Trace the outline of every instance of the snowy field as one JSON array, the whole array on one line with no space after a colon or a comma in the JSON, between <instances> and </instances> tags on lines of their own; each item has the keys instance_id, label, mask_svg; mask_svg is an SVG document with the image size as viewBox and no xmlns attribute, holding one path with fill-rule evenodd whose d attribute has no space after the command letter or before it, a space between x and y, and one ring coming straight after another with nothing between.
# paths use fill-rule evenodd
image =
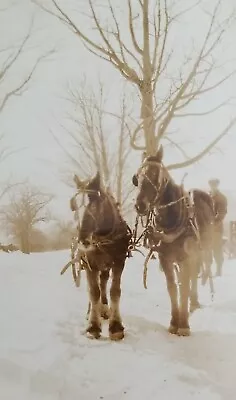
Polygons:
<instances>
[{"instance_id":1,"label":"snowy field","mask_svg":"<svg viewBox=\"0 0 236 400\"><path fill-rule=\"evenodd\" d=\"M0 400L139 400L170 400L175 399L236 400L236 261L226 261L223 277L215 280L216 295L213 304L210 298L209 286L200 289L200 301L206 306L191 316L192 337L181 338L168 334L167 329L170 316L170 308L163 274L159 271L156 260L149 261L148 290L144 289L142 283L143 257L139 254L128 261L123 278L123 293L121 307L123 319L126 329L126 338L121 342L99 341L88 339L83 333L86 326L87 295L85 278L82 274L82 285L79 289L74 287L70 271L60 277L60 270L68 260L69 251L63 252L27 255L17 253L0 255ZM103 335L107 336L107 325L105 321Z\"/></svg>"}]
</instances>

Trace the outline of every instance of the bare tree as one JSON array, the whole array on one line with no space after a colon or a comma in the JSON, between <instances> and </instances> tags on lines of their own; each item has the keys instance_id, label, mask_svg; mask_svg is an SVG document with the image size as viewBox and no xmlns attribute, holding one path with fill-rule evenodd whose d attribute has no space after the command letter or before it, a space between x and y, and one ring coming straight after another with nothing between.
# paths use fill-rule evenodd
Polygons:
<instances>
[{"instance_id":1,"label":"bare tree","mask_svg":"<svg viewBox=\"0 0 236 400\"><path fill-rule=\"evenodd\" d=\"M5 136L3 133L1 134L0 135L0 165L9 157L12 155L12 149L11 149L7 146L4 144Z\"/></svg>"},{"instance_id":2,"label":"bare tree","mask_svg":"<svg viewBox=\"0 0 236 400\"><path fill-rule=\"evenodd\" d=\"M58 220L51 231L50 238L51 236L50 245L51 245L51 249L54 250L69 249L71 245L73 237L77 237L77 231L72 221Z\"/></svg>"},{"instance_id":3,"label":"bare tree","mask_svg":"<svg viewBox=\"0 0 236 400\"><path fill-rule=\"evenodd\" d=\"M123 96L120 109L120 114L111 112L108 109L106 96L103 83L100 84L98 94L85 83L80 86L80 90L71 90L70 100L72 103L73 112L69 114L69 120L71 127L65 127L65 130L72 140L73 146L73 155L64 148L56 138L57 141L66 153L74 169L85 178L89 177L93 173L98 169L106 185L110 187L123 212L128 211L129 196L133 188L129 178L127 178L128 159L131 149L129 145L129 130L127 124L127 119L129 112L125 100L125 96ZM112 126L113 131L111 136L108 126Z\"/></svg>"},{"instance_id":4,"label":"bare tree","mask_svg":"<svg viewBox=\"0 0 236 400\"><path fill-rule=\"evenodd\" d=\"M12 74L15 68L17 68L19 62L23 59L24 55L28 49L33 33L34 19L32 18L29 28L23 39L17 44L9 44L5 47L0 48L0 115L13 97L20 96L27 90L29 83L33 77L38 67L41 62L49 57L56 50L51 49L42 55L39 56L33 63L28 69L22 77L19 77L18 82L15 82L13 86L9 84L12 80ZM0 20L5 17L5 12L8 10L9 6L5 6L7 7L0 9Z\"/></svg>"},{"instance_id":5,"label":"bare tree","mask_svg":"<svg viewBox=\"0 0 236 400\"><path fill-rule=\"evenodd\" d=\"M130 201L130 197L133 191L133 185L131 185L129 174L127 174L128 165L128 161L131 151L129 143L129 127L127 124L128 114L127 105L125 101L125 95L122 100L121 111L119 122L118 150L117 155L117 159L116 166L117 164L116 173L116 192L115 190L117 200L120 205L124 215L129 215L132 209L133 212L133 206Z\"/></svg>"},{"instance_id":6,"label":"bare tree","mask_svg":"<svg viewBox=\"0 0 236 400\"><path fill-rule=\"evenodd\" d=\"M66 10L66 5L58 0L50 0L51 7L44 5L43 0L31 0L44 10L54 16L69 28L78 38L90 52L108 62L128 81L137 88L139 94L141 121L131 135L131 144L135 149L144 150L149 154L153 154L162 140L168 135L168 128L175 118L192 117L209 114L217 110L228 102L225 101L214 107L201 113L190 112L188 107L193 105L203 95L212 92L231 78L235 71L231 71L217 80L214 73L219 67L216 62L217 53L234 18L232 14L221 18L224 1L220 0L215 2L212 12L206 11L203 15L209 19L208 26L203 40L198 49L190 52L181 63L179 70L169 73L174 51L170 41L174 25L188 12L204 2L198 1L186 9L181 9L181 1L155 0L127 0L122 7L114 6L111 0L103 0L103 9L100 4L95 5L95 0L89 0L91 35L81 29L81 24L75 21L76 15ZM169 166L173 168L179 168L187 166L199 160L223 137L227 134L236 121L235 117L217 137L199 154L180 163ZM139 136L143 131L144 145L140 145ZM122 29L122 22L126 16L126 29ZM107 11L111 15L108 23ZM104 14L104 2L107 6ZM178 65L178 60L172 64ZM163 86L166 88L163 95Z\"/></svg>"},{"instance_id":7,"label":"bare tree","mask_svg":"<svg viewBox=\"0 0 236 400\"><path fill-rule=\"evenodd\" d=\"M4 144L5 139L5 135L4 134L0 134L0 167L2 168L6 159L7 159L15 154L15 153L20 151L19 149L15 150ZM0 202L2 201L7 194L17 186L23 183L16 182L12 183L9 178L6 182L0 182Z\"/></svg>"},{"instance_id":8,"label":"bare tree","mask_svg":"<svg viewBox=\"0 0 236 400\"><path fill-rule=\"evenodd\" d=\"M34 60L33 63L25 68L25 72L21 77L18 71L19 62L24 59L24 57L29 49L31 40L33 36L33 30L34 22L32 18L28 31L22 39L18 43L9 43L5 46L0 44L0 117L11 99L17 96L21 96L28 88L29 84L35 73L40 63L54 53L54 49L51 49ZM14 149L6 145L6 135L0 131L0 167L3 168L3 164L8 158L24 149ZM5 196L20 183L13 183L9 180L6 182L0 182L0 201L2 201ZM0 21L4 19L9 7L14 7L14 3L0 7ZM15 79L16 76L20 78Z\"/></svg>"},{"instance_id":9,"label":"bare tree","mask_svg":"<svg viewBox=\"0 0 236 400\"><path fill-rule=\"evenodd\" d=\"M50 215L47 207L53 197L50 195L40 193L40 190L29 185L25 185L15 194L10 196L10 201L8 205L1 207L0 216L2 224L7 231L18 243L23 253L30 253L31 249L31 234L40 222L46 222L50 220Z\"/></svg>"},{"instance_id":10,"label":"bare tree","mask_svg":"<svg viewBox=\"0 0 236 400\"><path fill-rule=\"evenodd\" d=\"M106 103L105 99L104 88L102 84L100 86L98 95L86 84L81 84L80 89L76 90L74 89L70 90L70 99L74 112L69 115L70 120L75 123L72 130L67 130L75 146L77 155L75 159L71 158L75 165L78 171L87 177L95 170L99 170L105 182L109 184L110 176L111 158L109 153L108 142L106 131L106 116L105 111Z\"/></svg>"}]
</instances>

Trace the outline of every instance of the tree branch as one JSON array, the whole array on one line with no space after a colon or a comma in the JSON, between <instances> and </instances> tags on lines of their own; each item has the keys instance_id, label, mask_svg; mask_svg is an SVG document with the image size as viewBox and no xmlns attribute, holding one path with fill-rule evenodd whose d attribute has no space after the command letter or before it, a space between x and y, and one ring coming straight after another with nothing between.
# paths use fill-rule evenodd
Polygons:
<instances>
[{"instance_id":1,"label":"tree branch","mask_svg":"<svg viewBox=\"0 0 236 400\"><path fill-rule=\"evenodd\" d=\"M92 0L88 0L93 19L96 27L102 40L106 47L106 48L101 46L96 43L81 31L68 15L61 8L55 0L51 0L59 15L53 12L39 3L38 0L30 0L46 12L59 19L75 32L90 49L92 49L92 52L99 56L103 56L106 60L112 63L115 68L119 70L122 75L127 79L134 83L139 84L139 78L137 74L129 65L119 58L113 47L108 39L105 34L105 31L102 27L99 21L93 5Z\"/></svg>"},{"instance_id":2,"label":"tree branch","mask_svg":"<svg viewBox=\"0 0 236 400\"><path fill-rule=\"evenodd\" d=\"M131 0L128 0L129 18L129 28L132 41L134 47L137 52L141 55L143 55L143 50L138 44L134 31L133 21L134 21L133 13L131 4ZM141 5L140 3L141 7L143 7L142 3Z\"/></svg>"},{"instance_id":3,"label":"tree branch","mask_svg":"<svg viewBox=\"0 0 236 400\"><path fill-rule=\"evenodd\" d=\"M0 82L2 81L5 76L22 54L30 38L32 33L33 21L32 19L29 30L27 34L23 40L16 53L15 54L11 54L3 64L3 65L0 71Z\"/></svg>"},{"instance_id":4,"label":"tree branch","mask_svg":"<svg viewBox=\"0 0 236 400\"><path fill-rule=\"evenodd\" d=\"M231 97L226 100L222 102L218 105L206 111L199 112L185 113L180 113L182 114L175 113L175 118L190 117L196 116L197 117L201 116L205 116L213 113L218 110L224 106L229 105L231 100L235 98Z\"/></svg>"},{"instance_id":5,"label":"tree branch","mask_svg":"<svg viewBox=\"0 0 236 400\"><path fill-rule=\"evenodd\" d=\"M202 94L214 89L224 82L235 73L235 71L223 78L215 84L203 89L201 88L204 86L212 71L212 67L206 70L205 76L198 90L193 90L189 93L186 94L186 92L192 82L194 77L198 74L199 68L201 64L211 53L218 44L222 38L222 37L225 32L225 24L229 24L229 18L226 19L224 26L220 28L218 33L210 45L209 42L214 32L213 30L217 14L221 1L219 0L216 5L212 16L210 22L209 27L202 45L197 58L194 63L193 66L185 80L182 82L175 95L167 106L165 111L157 117L157 121L161 120L158 131L157 136L158 143L165 133L171 121L175 117L175 112L180 101L187 98L189 99L186 105L198 95ZM181 108L184 106L182 104ZM161 119L164 116L162 120Z\"/></svg>"},{"instance_id":6,"label":"tree branch","mask_svg":"<svg viewBox=\"0 0 236 400\"><path fill-rule=\"evenodd\" d=\"M236 123L236 116L226 127L221 134L220 134L207 146L200 153L193 157L185 161L178 163L168 165L167 168L169 170L178 169L182 168L187 167L201 160L204 156L208 154L211 149L225 136L227 135L230 130Z\"/></svg>"},{"instance_id":7,"label":"tree branch","mask_svg":"<svg viewBox=\"0 0 236 400\"><path fill-rule=\"evenodd\" d=\"M27 85L30 81L35 73L38 67L42 60L46 59L48 56L54 53L54 50L51 50L46 54L39 57L38 58L34 64L31 70L21 83L13 89L5 94L5 95L0 103L0 112L2 112L5 107L10 99L15 96L19 96L22 95L25 90L27 90Z\"/></svg>"},{"instance_id":8,"label":"tree branch","mask_svg":"<svg viewBox=\"0 0 236 400\"><path fill-rule=\"evenodd\" d=\"M175 141L169 137L167 136L166 135L164 139L168 141L171 145L178 149L181 154L182 154L185 159L190 160L191 157L189 157L180 144Z\"/></svg>"}]
</instances>

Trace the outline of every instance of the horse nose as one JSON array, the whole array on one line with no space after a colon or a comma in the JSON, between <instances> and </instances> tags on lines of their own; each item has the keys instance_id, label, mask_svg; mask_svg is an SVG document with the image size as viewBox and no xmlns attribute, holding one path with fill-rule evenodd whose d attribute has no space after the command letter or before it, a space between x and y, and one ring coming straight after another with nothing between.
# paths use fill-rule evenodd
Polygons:
<instances>
[{"instance_id":1,"label":"horse nose","mask_svg":"<svg viewBox=\"0 0 236 400\"><path fill-rule=\"evenodd\" d=\"M86 238L86 239L82 241L84 242L82 242L85 247L89 247L90 243L91 244L90 240Z\"/></svg>"}]
</instances>

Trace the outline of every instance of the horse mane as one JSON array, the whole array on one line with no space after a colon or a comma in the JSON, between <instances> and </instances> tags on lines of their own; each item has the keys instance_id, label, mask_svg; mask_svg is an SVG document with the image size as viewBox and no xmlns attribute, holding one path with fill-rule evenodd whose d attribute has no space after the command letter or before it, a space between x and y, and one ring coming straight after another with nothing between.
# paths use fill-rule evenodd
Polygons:
<instances>
[{"instance_id":1,"label":"horse mane","mask_svg":"<svg viewBox=\"0 0 236 400\"><path fill-rule=\"evenodd\" d=\"M93 206L93 202L96 202L99 198L103 208L103 210L105 213L109 227L109 219L111 218L113 219L114 229L110 232L106 232L101 234L101 236L110 236L112 237L127 231L129 228L126 222L122 216L120 209L119 204L116 200L109 187L100 186L99 195L95 195L92 193L88 193L90 200L89 204L85 208L84 212L84 216L80 225L80 231L86 230L85 226L87 217L88 215L89 219L91 215L90 211L90 207ZM100 234L97 235L100 236Z\"/></svg>"},{"instance_id":2,"label":"horse mane","mask_svg":"<svg viewBox=\"0 0 236 400\"><path fill-rule=\"evenodd\" d=\"M164 216L161 212L162 218L162 222L164 230L171 230L174 228L178 227L180 216L182 219L183 208L183 204L177 200L183 196L184 192L181 185L177 185L171 177L170 178L166 185L162 195L160 199L160 206L168 206L164 211ZM171 203L177 201L176 204ZM168 207L169 204L172 204L172 205Z\"/></svg>"},{"instance_id":3,"label":"horse mane","mask_svg":"<svg viewBox=\"0 0 236 400\"><path fill-rule=\"evenodd\" d=\"M112 206L116 210L117 218L117 222L124 223L124 222L126 223L124 219L121 214L120 207L120 203L116 200L109 187L106 188L101 191L105 195L106 195L110 202Z\"/></svg>"}]
</instances>

